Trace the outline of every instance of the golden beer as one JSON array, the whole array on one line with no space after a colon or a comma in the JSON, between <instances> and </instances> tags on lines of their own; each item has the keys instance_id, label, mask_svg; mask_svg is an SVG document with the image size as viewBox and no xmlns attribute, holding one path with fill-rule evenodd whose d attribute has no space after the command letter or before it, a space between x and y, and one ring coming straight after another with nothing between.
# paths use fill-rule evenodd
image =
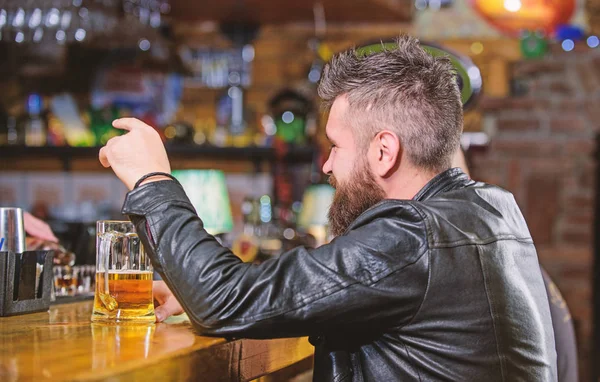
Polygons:
<instances>
[{"instance_id":1,"label":"golden beer","mask_svg":"<svg viewBox=\"0 0 600 382\"><path fill-rule=\"evenodd\" d=\"M100 271L96 273L96 286L92 321L136 321L155 322L152 288L152 277L153 273L149 271L125 270L110 270L106 273Z\"/></svg>"}]
</instances>

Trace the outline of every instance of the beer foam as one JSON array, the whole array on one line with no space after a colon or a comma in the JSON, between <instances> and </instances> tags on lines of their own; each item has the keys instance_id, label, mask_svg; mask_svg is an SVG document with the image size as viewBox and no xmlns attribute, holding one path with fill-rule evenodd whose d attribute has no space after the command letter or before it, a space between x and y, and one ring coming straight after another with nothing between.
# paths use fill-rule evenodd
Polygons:
<instances>
[{"instance_id":1,"label":"beer foam","mask_svg":"<svg viewBox=\"0 0 600 382\"><path fill-rule=\"evenodd\" d=\"M108 273L111 274L151 274L154 272L150 271L146 271L134 270L126 269L124 270L109 270ZM105 273L104 271L100 271L98 272Z\"/></svg>"}]
</instances>

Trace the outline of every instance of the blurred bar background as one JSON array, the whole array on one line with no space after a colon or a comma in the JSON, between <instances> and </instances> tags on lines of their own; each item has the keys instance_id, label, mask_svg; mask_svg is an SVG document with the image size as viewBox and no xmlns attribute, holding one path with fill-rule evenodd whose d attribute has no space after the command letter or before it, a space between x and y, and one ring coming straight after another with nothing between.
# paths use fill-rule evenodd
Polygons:
<instances>
[{"instance_id":1,"label":"blurred bar background","mask_svg":"<svg viewBox=\"0 0 600 382\"><path fill-rule=\"evenodd\" d=\"M174 170L192 170L188 194L201 193L193 178L206 176L202 170L214 170L225 191L214 194L229 207L203 213L227 222L215 234L245 261L261 261L296 245L316 246L329 240L321 207L332 194L320 169L329 151L324 132L326 117L321 111L315 90L324 64L337 52L353 46L390 41L401 32L416 35L424 44L452 54L466 74L461 80L466 108L462 145L473 178L499 185L514 193L532 232L541 262L561 290L570 309L577 334L581 381L596 380L600 374L600 220L596 201L599 194L597 156L600 119L600 0L399 0L323 1L221 0L217 2L176 0L0 0L0 207L21 207L49 223L66 249L76 255L67 265L90 265L95 263L95 220L121 218L120 209L126 190L110 170L103 169L97 159L99 147L118 132L109 125L115 117L134 116L155 127L164 139Z\"/></svg>"}]
</instances>

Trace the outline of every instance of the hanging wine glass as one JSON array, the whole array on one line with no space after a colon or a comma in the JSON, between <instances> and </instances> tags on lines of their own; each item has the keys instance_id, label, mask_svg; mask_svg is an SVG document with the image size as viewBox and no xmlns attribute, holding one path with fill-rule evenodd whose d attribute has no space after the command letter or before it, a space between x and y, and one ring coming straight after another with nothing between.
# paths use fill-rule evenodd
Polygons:
<instances>
[{"instance_id":1,"label":"hanging wine glass","mask_svg":"<svg viewBox=\"0 0 600 382\"><path fill-rule=\"evenodd\" d=\"M163 15L170 11L168 0L0 0L0 41L9 41L17 43L56 43L60 44L71 43L81 43L94 40L97 36L107 43L111 36L120 36L111 39L118 43L122 34L126 35L135 35L135 39L129 39L136 42L141 38L150 38L152 31L158 29L163 23Z\"/></svg>"}]
</instances>

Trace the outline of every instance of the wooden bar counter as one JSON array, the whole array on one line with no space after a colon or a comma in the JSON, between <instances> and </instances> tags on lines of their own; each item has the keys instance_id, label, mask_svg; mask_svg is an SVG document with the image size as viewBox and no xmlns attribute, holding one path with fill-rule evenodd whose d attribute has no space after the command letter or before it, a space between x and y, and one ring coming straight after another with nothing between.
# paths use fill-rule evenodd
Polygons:
<instances>
[{"instance_id":1,"label":"wooden bar counter","mask_svg":"<svg viewBox=\"0 0 600 382\"><path fill-rule=\"evenodd\" d=\"M53 305L47 312L0 318L0 382L17 381L65 380L150 381L248 381L273 372L307 359L313 354L313 348L306 338L267 340L237 340L229 341L219 338L202 337L196 334L185 316L169 318L165 323L146 325L113 325L90 323L92 301Z\"/></svg>"}]
</instances>

